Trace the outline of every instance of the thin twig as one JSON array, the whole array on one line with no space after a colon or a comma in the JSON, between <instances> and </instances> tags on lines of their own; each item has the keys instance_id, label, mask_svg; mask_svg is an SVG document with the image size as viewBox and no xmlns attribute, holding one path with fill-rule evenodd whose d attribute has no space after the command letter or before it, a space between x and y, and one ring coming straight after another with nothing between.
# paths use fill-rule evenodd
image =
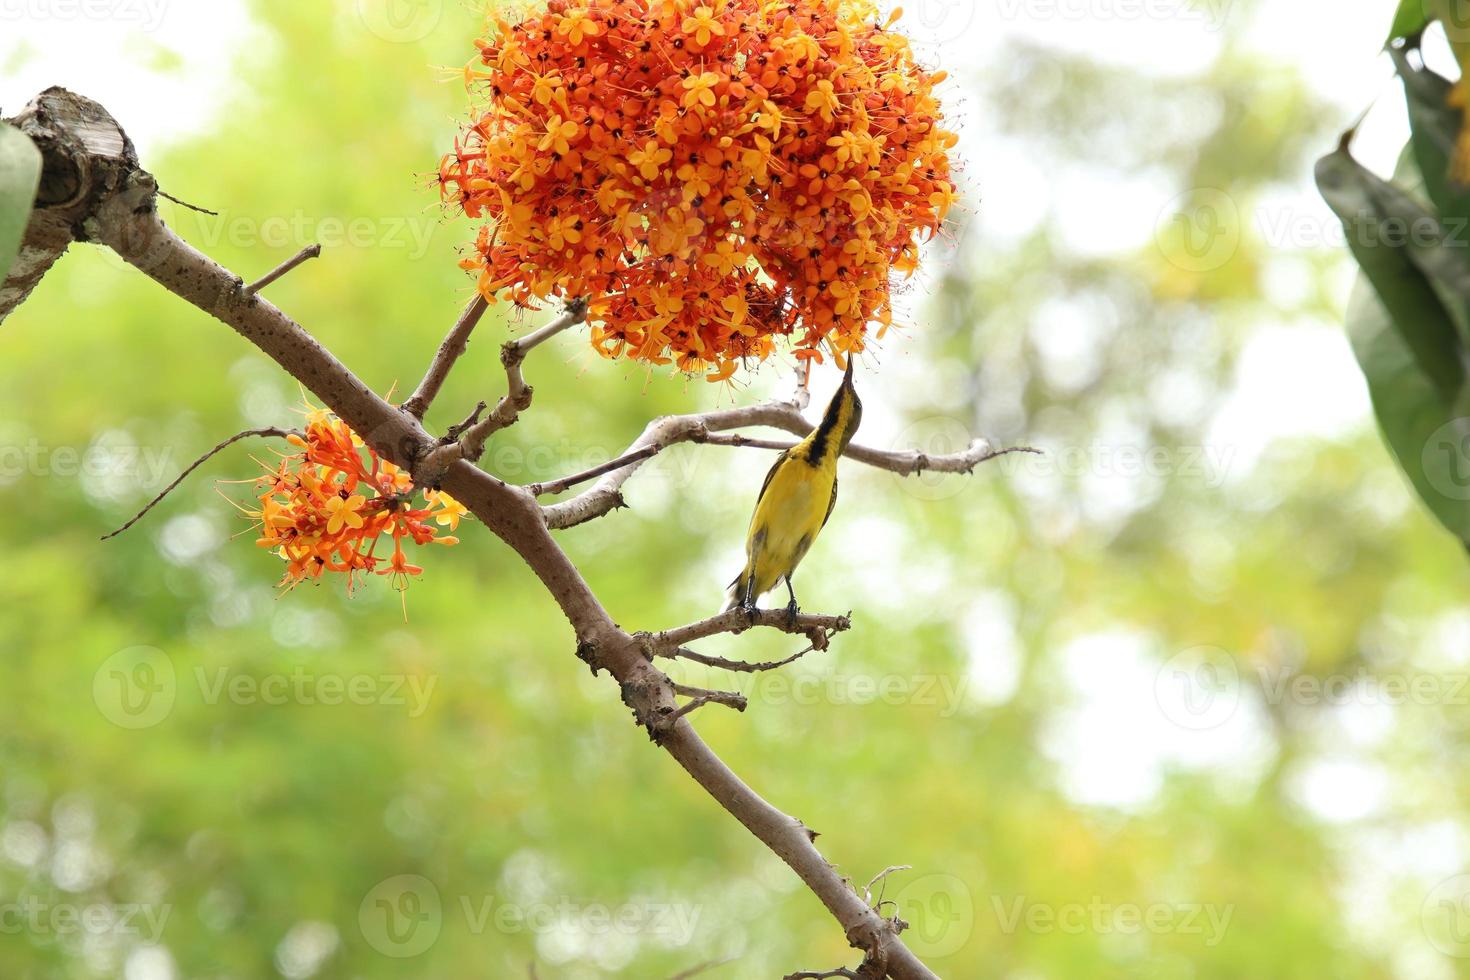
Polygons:
<instances>
[{"instance_id":1,"label":"thin twig","mask_svg":"<svg viewBox=\"0 0 1470 980\"><path fill-rule=\"evenodd\" d=\"M711 703L717 703L721 700L711 695L696 697L666 714L659 729L665 732L673 730L677 721L704 706Z\"/></svg>"},{"instance_id":2,"label":"thin twig","mask_svg":"<svg viewBox=\"0 0 1470 980\"><path fill-rule=\"evenodd\" d=\"M293 430L287 430L275 427L268 427L248 430L236 434L223 441L198 458L176 479L154 498L135 516L113 532L103 536L101 540L108 540L128 530L160 503L193 472L212 457L236 442L252 437L276 437L283 438L293 434Z\"/></svg>"},{"instance_id":3,"label":"thin twig","mask_svg":"<svg viewBox=\"0 0 1470 980\"><path fill-rule=\"evenodd\" d=\"M675 694L696 699L701 699L707 703L719 703L730 707L739 712L744 712L748 706L747 698L738 693L712 690L674 683Z\"/></svg>"},{"instance_id":4,"label":"thin twig","mask_svg":"<svg viewBox=\"0 0 1470 980\"><path fill-rule=\"evenodd\" d=\"M648 459L659 452L658 447L647 446L580 473L543 483L531 484L525 488L534 496L557 495L572 487L635 463Z\"/></svg>"},{"instance_id":5,"label":"thin twig","mask_svg":"<svg viewBox=\"0 0 1470 980\"><path fill-rule=\"evenodd\" d=\"M839 616L799 613L793 617L783 609L757 609L752 611L736 608L683 627L644 635L651 648L656 651L681 647L691 642L724 633L742 633L753 627L774 628L788 633L809 635L819 650L824 648L826 635L830 632L842 632L850 629L851 623L849 616ZM814 634L822 635L823 639L820 643Z\"/></svg>"},{"instance_id":6,"label":"thin twig","mask_svg":"<svg viewBox=\"0 0 1470 980\"><path fill-rule=\"evenodd\" d=\"M797 442L789 441L759 439L738 434L705 432L692 435L689 441L694 443L707 445L764 449L778 451L786 451L796 446Z\"/></svg>"},{"instance_id":7,"label":"thin twig","mask_svg":"<svg viewBox=\"0 0 1470 980\"><path fill-rule=\"evenodd\" d=\"M467 430L460 439L463 459L477 461L483 454L484 445L491 435L515 423L521 413L529 408L535 390L524 381L521 366L529 352L550 338L575 325L585 321L589 303L584 299L570 301L561 316L545 326L503 346L501 357L506 373L508 386L506 395L502 396L490 414Z\"/></svg>"},{"instance_id":8,"label":"thin twig","mask_svg":"<svg viewBox=\"0 0 1470 980\"><path fill-rule=\"evenodd\" d=\"M876 909L882 905L884 893L880 890L879 899L875 903L872 896L872 885L882 882L886 892L886 879L890 875L900 871L912 870L912 865L895 865L883 869L868 882L864 889L865 898L870 905Z\"/></svg>"},{"instance_id":9,"label":"thin twig","mask_svg":"<svg viewBox=\"0 0 1470 980\"><path fill-rule=\"evenodd\" d=\"M727 957L719 960L711 960L697 965L672 976L668 980L688 980L702 973L734 961L735 957Z\"/></svg>"},{"instance_id":10,"label":"thin twig","mask_svg":"<svg viewBox=\"0 0 1470 980\"><path fill-rule=\"evenodd\" d=\"M599 482L570 499L544 506L547 523L554 531L573 527L604 515L625 504L621 488L644 462L673 445L685 442L776 450L792 449L793 443L725 433L729 430L752 426L777 428L803 438L813 430L801 413L797 399L772 401L741 408L659 418L650 422L621 459L624 464L600 474ZM932 455L913 450L882 450L851 443L843 453L849 459L905 476L927 472L968 473L981 464L1012 453L1041 453L1035 448L1021 447L993 450L985 440L976 439L962 452ZM553 482L540 487L556 486Z\"/></svg>"},{"instance_id":11,"label":"thin twig","mask_svg":"<svg viewBox=\"0 0 1470 980\"><path fill-rule=\"evenodd\" d=\"M458 359L466 350L470 336L488 308L488 302L483 295L477 294L462 313L442 342L423 378L413 393L402 405L402 409L417 419L422 419L431 405Z\"/></svg>"},{"instance_id":12,"label":"thin twig","mask_svg":"<svg viewBox=\"0 0 1470 980\"><path fill-rule=\"evenodd\" d=\"M245 294L254 295L309 259L317 257L321 254L322 248L320 244L314 244L304 248L294 256L260 279L245 288Z\"/></svg>"},{"instance_id":13,"label":"thin twig","mask_svg":"<svg viewBox=\"0 0 1470 980\"><path fill-rule=\"evenodd\" d=\"M786 975L782 980L827 980L827 978L859 978L859 974L847 968L838 968L833 970L818 972L804 971Z\"/></svg>"},{"instance_id":14,"label":"thin twig","mask_svg":"<svg viewBox=\"0 0 1470 980\"><path fill-rule=\"evenodd\" d=\"M212 216L218 216L218 212L196 205L173 196L159 188L158 195L187 209L200 213Z\"/></svg>"},{"instance_id":15,"label":"thin twig","mask_svg":"<svg viewBox=\"0 0 1470 980\"><path fill-rule=\"evenodd\" d=\"M678 647L653 651L655 656L671 659L684 659L706 666L738 672L749 673L764 672L779 669L801 659L817 649L815 645L809 645L804 649L788 657L777 661L755 662L733 660L712 655L702 654L684 647Z\"/></svg>"},{"instance_id":16,"label":"thin twig","mask_svg":"<svg viewBox=\"0 0 1470 980\"><path fill-rule=\"evenodd\" d=\"M445 442L458 440L462 433L474 425L487 408L487 403L481 400L466 418L459 423L450 427L443 438Z\"/></svg>"}]
</instances>

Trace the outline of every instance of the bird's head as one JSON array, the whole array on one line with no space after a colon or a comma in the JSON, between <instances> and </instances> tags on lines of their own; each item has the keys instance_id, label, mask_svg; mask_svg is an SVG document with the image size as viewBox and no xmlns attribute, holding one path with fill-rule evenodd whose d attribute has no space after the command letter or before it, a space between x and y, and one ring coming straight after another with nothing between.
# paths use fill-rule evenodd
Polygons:
<instances>
[{"instance_id":1,"label":"bird's head","mask_svg":"<svg viewBox=\"0 0 1470 980\"><path fill-rule=\"evenodd\" d=\"M844 450L851 441L861 423L862 413L862 403L855 389L854 376L854 358L849 355L847 368L841 385L829 406L828 413L832 418L832 428L840 451Z\"/></svg>"}]
</instances>

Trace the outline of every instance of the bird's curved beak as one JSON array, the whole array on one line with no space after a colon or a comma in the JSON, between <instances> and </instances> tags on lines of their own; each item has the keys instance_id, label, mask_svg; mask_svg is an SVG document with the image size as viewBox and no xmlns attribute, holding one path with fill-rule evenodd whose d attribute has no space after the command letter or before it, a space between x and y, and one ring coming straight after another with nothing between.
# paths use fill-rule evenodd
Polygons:
<instances>
[{"instance_id":1,"label":"bird's curved beak","mask_svg":"<svg viewBox=\"0 0 1470 980\"><path fill-rule=\"evenodd\" d=\"M848 359L848 364L844 376L843 385L847 387L853 387L854 370L855 360L853 356L849 354Z\"/></svg>"}]
</instances>

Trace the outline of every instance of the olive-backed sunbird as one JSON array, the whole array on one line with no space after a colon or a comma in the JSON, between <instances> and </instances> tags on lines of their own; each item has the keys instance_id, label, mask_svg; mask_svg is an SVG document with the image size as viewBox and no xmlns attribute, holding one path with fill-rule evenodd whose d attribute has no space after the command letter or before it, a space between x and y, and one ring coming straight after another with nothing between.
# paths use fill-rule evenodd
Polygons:
<instances>
[{"instance_id":1,"label":"olive-backed sunbird","mask_svg":"<svg viewBox=\"0 0 1470 980\"><path fill-rule=\"evenodd\" d=\"M853 383L853 366L851 357L842 384L832 399L819 426L800 443L780 455L765 478L748 531L746 567L730 585L727 610L739 607L754 609L756 600L784 580L791 598L786 610L794 616L798 608L790 577L829 518L837 500L837 463L860 424L863 409Z\"/></svg>"}]
</instances>

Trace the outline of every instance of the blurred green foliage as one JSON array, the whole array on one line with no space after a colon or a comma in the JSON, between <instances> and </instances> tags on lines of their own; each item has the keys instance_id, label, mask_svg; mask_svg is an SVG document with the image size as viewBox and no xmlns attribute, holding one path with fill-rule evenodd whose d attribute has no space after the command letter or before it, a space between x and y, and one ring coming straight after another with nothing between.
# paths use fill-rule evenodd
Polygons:
<instances>
[{"instance_id":1,"label":"blurred green foliage","mask_svg":"<svg viewBox=\"0 0 1470 980\"><path fill-rule=\"evenodd\" d=\"M859 885L895 862L883 894L913 927L909 941L944 977L1430 978L1470 975L1462 924L1466 780L1467 574L1462 550L1417 506L1371 427L1253 441L1250 425L1218 432L1247 369L1294 337L1340 339L1343 257L1268 242L1250 216L1281 184L1302 185L1333 121L1288 66L1251 61L1229 37L1194 77L1161 79L1027 47L959 82L1003 142L1049 176L1082 166L1105 182L1145 175L1184 194L1219 193L1238 213L1223 253L1188 247L1187 226L1121 254L1071 248L1063 212L1008 240L973 219L928 285L921 328L893 341L865 382L870 442L944 448L973 432L1049 452L987 465L971 478L909 481L849 466L834 522L797 577L807 608L855 611L856 629L782 675L743 684L753 703L744 716L703 709L698 727L753 787L821 833L820 846ZM196 454L242 427L289 422L302 393L241 339L94 249L76 247L0 331L0 535L10 572L0 628L0 974L7 978L492 977L657 978L726 957L702 976L756 979L855 961L817 901L635 730L607 679L587 676L554 605L508 551L470 525L461 546L428 554L404 623L397 596L380 581L350 599L332 584L276 596L277 562L254 548L234 508L254 470L247 447L223 454L134 531L99 542ZM259 1L260 35L241 47L241 93L210 131L144 160L170 194L220 210L218 219L163 206L189 240L247 278L320 239L327 252L271 287L271 296L377 389L410 388L470 291L454 260L468 227L440 219L429 177L465 100L456 74L425 67L464 60L475 15L451 3L426 37L390 42L353 8ZM632 629L681 624L717 607L767 460L761 453L682 448L629 484L630 508L562 538L617 620ZM505 478L527 481L588 466L621 450L651 415L713 405L730 394L599 360L569 335L530 364L538 404L486 457ZM522 325L489 319L429 419L443 427L499 388L498 339ZM780 638L747 635L707 649L756 659L793 652ZM80 929L66 912L126 916L115 928ZM1392 702L1391 680L1427 681L1427 696ZM1290 362L1270 377L1307 376L1313 365Z\"/></svg>"}]
</instances>

